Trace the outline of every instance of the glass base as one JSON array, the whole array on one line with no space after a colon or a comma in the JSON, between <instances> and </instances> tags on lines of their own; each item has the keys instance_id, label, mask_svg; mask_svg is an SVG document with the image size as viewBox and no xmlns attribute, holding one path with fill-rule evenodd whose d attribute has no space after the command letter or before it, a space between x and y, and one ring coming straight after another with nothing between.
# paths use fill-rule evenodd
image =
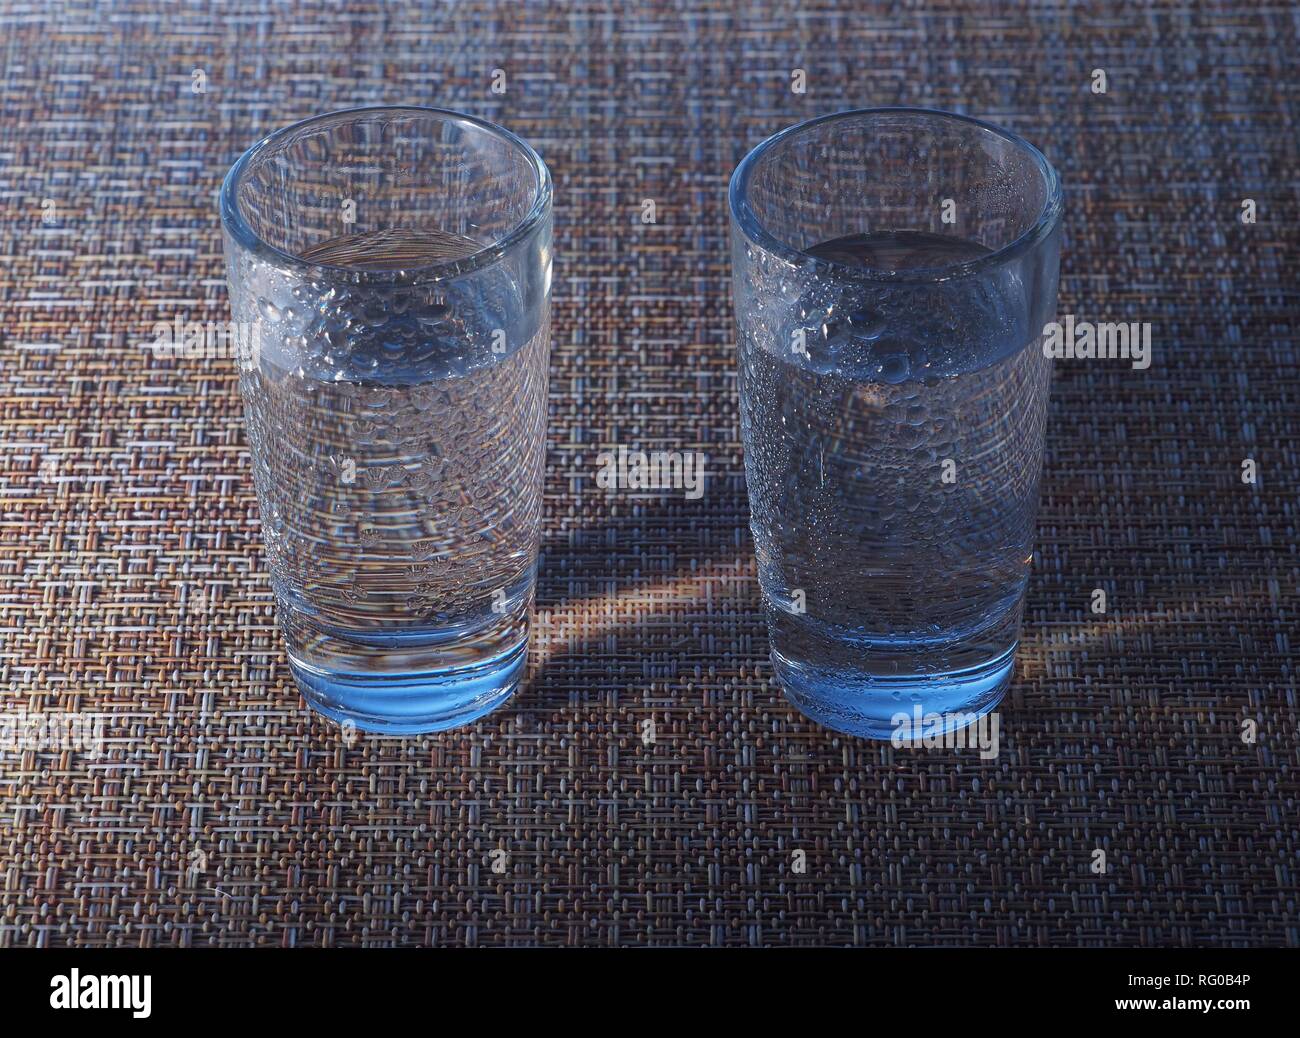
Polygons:
<instances>
[{"instance_id":1,"label":"glass base","mask_svg":"<svg viewBox=\"0 0 1300 1038\"><path fill-rule=\"evenodd\" d=\"M354 724L360 730L390 735L408 735L443 731L471 723L499 707L517 691L527 662L527 640L495 656L467 666L429 671L377 674L321 670L289 654L294 680L310 707L335 721Z\"/></svg>"},{"instance_id":2,"label":"glass base","mask_svg":"<svg viewBox=\"0 0 1300 1038\"><path fill-rule=\"evenodd\" d=\"M819 668L787 658L773 649L772 662L786 699L808 718L834 731L870 739L890 740L901 727L916 732L919 716L926 718L925 731L931 734L946 734L966 727L998 706L1011 682L1016 645L984 664L950 672L899 676L866 675L860 670Z\"/></svg>"}]
</instances>

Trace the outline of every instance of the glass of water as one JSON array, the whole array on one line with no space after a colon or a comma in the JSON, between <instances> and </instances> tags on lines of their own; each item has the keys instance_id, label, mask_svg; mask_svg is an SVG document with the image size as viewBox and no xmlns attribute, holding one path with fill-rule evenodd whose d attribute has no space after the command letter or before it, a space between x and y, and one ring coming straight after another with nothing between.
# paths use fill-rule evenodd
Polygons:
<instances>
[{"instance_id":1,"label":"glass of water","mask_svg":"<svg viewBox=\"0 0 1300 1038\"><path fill-rule=\"evenodd\" d=\"M997 706L1011 678L1030 564L1050 374L1040 337L1056 306L1062 200L1059 176L1036 148L1009 132L964 116L919 109L874 109L839 113L794 126L761 143L737 167L730 184L734 299L738 329L742 431L758 572L768 618L774 669L788 699L806 715L834 730L875 738L906 737L957 730Z\"/></svg>"},{"instance_id":2,"label":"glass of water","mask_svg":"<svg viewBox=\"0 0 1300 1038\"><path fill-rule=\"evenodd\" d=\"M547 393L552 187L547 168L531 147L504 129L460 113L391 106L331 113L279 130L244 153L224 180L220 200L240 383L270 575L294 679L314 709L360 728L397 734L440 730L469 722L500 705L514 692L524 671L539 539Z\"/></svg>"}]
</instances>

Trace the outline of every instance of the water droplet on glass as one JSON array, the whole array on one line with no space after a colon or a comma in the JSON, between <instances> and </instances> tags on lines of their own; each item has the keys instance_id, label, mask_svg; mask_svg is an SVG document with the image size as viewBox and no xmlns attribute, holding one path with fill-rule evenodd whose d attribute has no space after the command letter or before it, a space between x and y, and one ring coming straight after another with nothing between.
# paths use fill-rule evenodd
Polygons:
<instances>
[{"instance_id":1,"label":"water droplet on glass","mask_svg":"<svg viewBox=\"0 0 1300 1038\"><path fill-rule=\"evenodd\" d=\"M906 380L910 372L910 362L908 356L904 353L892 353L883 358L880 367L880 374L884 381L890 384L898 384Z\"/></svg>"}]
</instances>

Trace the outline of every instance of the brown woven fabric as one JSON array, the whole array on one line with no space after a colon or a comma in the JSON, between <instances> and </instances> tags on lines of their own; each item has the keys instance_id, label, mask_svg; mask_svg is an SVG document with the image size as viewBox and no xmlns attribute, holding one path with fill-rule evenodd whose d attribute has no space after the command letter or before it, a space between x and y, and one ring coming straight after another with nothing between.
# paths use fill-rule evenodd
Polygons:
<instances>
[{"instance_id":1,"label":"brown woven fabric","mask_svg":"<svg viewBox=\"0 0 1300 1038\"><path fill-rule=\"evenodd\" d=\"M1300 758L1295 683L1297 556L1297 37L1289 4L1037 4L1031 12L951 0L892 13L851 4L455 4L412 10L374 0L299 5L24 4L0 1L0 314L0 685L7 714L100 716L104 752L36 748L0 755L0 946L518 944L1300 945ZM1107 361L1057 363L1035 569L1015 685L1002 711L1001 755L896 749L831 734L800 718L772 685L747 525L734 372L724 185L741 155L776 128L841 107L923 103L1005 123L1038 144L1062 170L1068 206L1060 311L1096 321L1151 321L1156 353L1148 371ZM366 103L437 104L492 118L526 137L547 158L557 185L551 416L541 611L548 622L526 691L482 724L437 738L345 740L304 708L289 678L273 617L232 361L160 358L141 348L155 321L228 319L215 193L226 168L259 135L313 113ZM707 453L706 495L607 493L595 484L596 454L620 445ZM1107 591L1107 613L1091 612L1093 588ZM656 200L657 223L642 223L642 200Z\"/></svg>"}]
</instances>

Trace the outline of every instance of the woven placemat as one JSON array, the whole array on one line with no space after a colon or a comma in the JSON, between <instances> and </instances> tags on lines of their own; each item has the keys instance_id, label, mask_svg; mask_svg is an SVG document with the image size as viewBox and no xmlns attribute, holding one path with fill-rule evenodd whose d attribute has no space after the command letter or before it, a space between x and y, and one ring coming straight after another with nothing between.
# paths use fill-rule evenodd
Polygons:
<instances>
[{"instance_id":1,"label":"woven placemat","mask_svg":"<svg viewBox=\"0 0 1300 1038\"><path fill-rule=\"evenodd\" d=\"M0 755L0 946L95 945L1300 945L1300 826L1295 675L1297 560L1297 29L1291 4L1038 4L1029 9L946 1L885 16L848 3L551 4L471 2L411 9L375 0L317 4L0 3L0 683L6 715L103 726ZM748 529L737 411L724 186L738 158L774 129L839 108L887 104L942 106L1000 122L1036 142L1060 168L1068 196L1060 310L1089 320L1151 322L1154 362L1062 361L1056 365L1035 569L999 756L872 744L818 729L785 704L771 678ZM156 320L228 320L215 192L227 167L259 135L313 113L368 103L436 104L490 117L526 137L547 158L557 185L551 405L541 612L548 620L525 692L489 719L452 735L353 741L306 710L291 682L274 621L233 362L166 359L141 348ZM620 446L705 452L705 496L609 494L595 483L598 453Z\"/></svg>"}]
</instances>

